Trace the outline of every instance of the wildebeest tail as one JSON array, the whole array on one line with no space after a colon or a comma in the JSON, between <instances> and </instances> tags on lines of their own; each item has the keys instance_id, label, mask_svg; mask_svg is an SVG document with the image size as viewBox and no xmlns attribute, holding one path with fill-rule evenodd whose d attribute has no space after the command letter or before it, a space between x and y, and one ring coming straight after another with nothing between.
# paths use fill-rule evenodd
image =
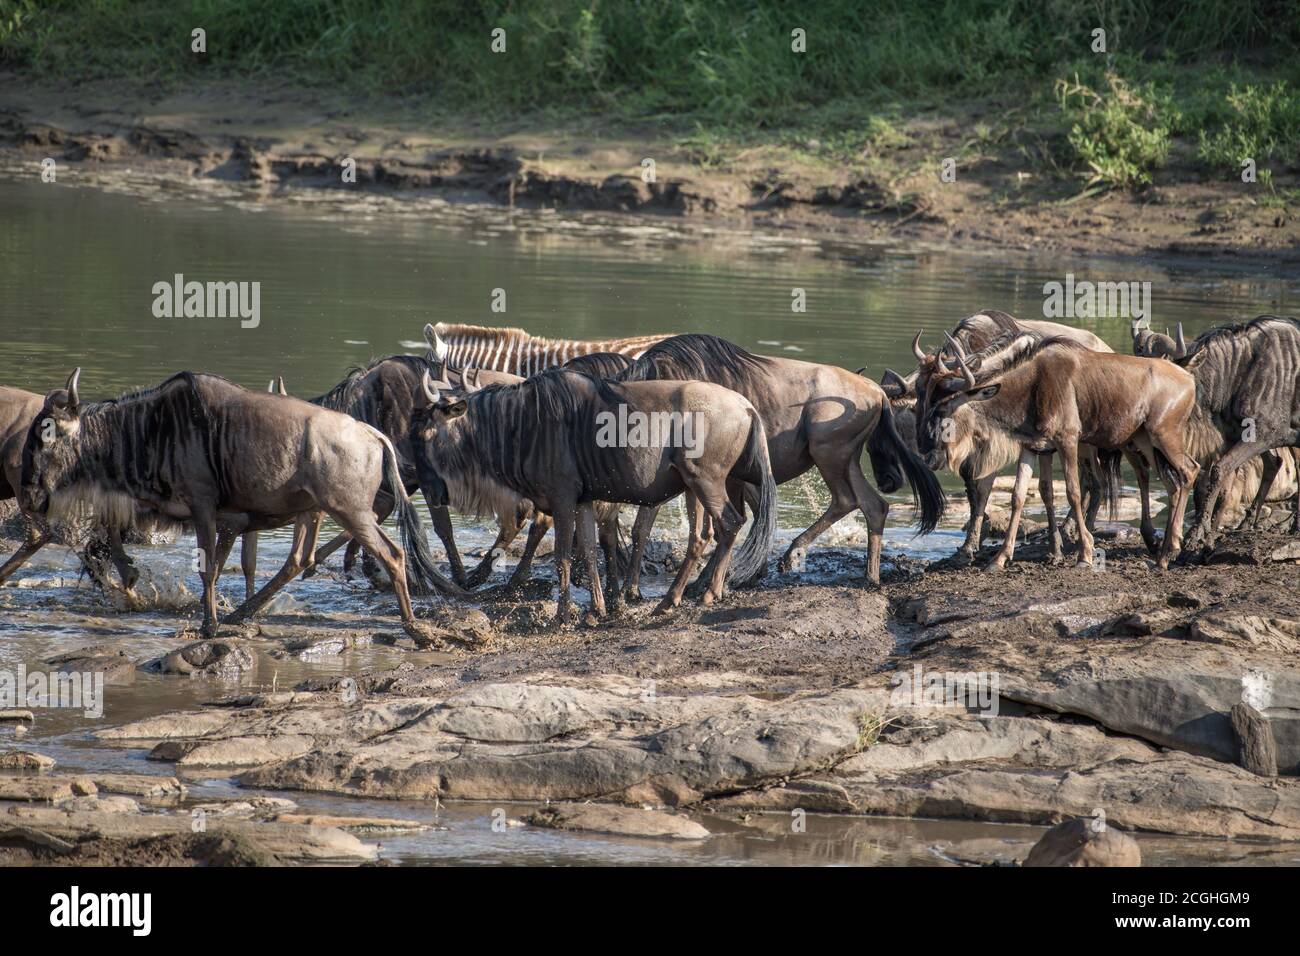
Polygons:
<instances>
[{"instance_id":1,"label":"wildebeest tail","mask_svg":"<svg viewBox=\"0 0 1300 956\"><path fill-rule=\"evenodd\" d=\"M1099 450L1098 455L1102 473L1103 494L1109 520L1115 520L1118 513L1118 502L1120 494L1121 470L1123 455L1121 450Z\"/></svg>"},{"instance_id":2,"label":"wildebeest tail","mask_svg":"<svg viewBox=\"0 0 1300 956\"><path fill-rule=\"evenodd\" d=\"M920 510L919 533L928 533L934 530L945 509L945 498L941 487L936 477L919 456L909 448L900 435L890 406L887 400L882 406L880 420L868 441L869 448L873 455L884 457L892 457L900 464L913 494L913 500Z\"/></svg>"},{"instance_id":3,"label":"wildebeest tail","mask_svg":"<svg viewBox=\"0 0 1300 956\"><path fill-rule=\"evenodd\" d=\"M728 583L733 586L743 585L760 577L765 573L772 541L775 535L777 515L777 491L771 469L766 434L762 421L757 412L750 410L751 428L744 452L735 470L741 472L758 473L758 500L753 522L744 542L735 552L728 570Z\"/></svg>"},{"instance_id":4,"label":"wildebeest tail","mask_svg":"<svg viewBox=\"0 0 1300 956\"><path fill-rule=\"evenodd\" d=\"M425 595L440 592L449 596L466 597L466 592L437 571L418 509L406 494L400 471L396 450L389 439L377 429L367 426L383 442L385 479L395 500L395 514L406 559L406 571L409 587L414 593Z\"/></svg>"}]
</instances>

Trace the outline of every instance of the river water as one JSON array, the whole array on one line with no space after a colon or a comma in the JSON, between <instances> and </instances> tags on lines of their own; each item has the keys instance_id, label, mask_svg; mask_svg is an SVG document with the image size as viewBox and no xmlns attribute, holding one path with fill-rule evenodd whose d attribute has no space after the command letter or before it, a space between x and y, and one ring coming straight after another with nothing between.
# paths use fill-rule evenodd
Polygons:
<instances>
[{"instance_id":1,"label":"river water","mask_svg":"<svg viewBox=\"0 0 1300 956\"><path fill-rule=\"evenodd\" d=\"M165 188L126 177L100 189L0 178L0 383L41 392L58 386L80 365L82 395L93 399L154 383L180 368L216 372L255 389L282 374L293 395L318 395L371 357L424 350L421 327L439 321L518 326L549 337L596 338L681 330L716 333L754 351L861 368L877 380L888 365L904 373L912 364L909 341L918 328L932 345L960 318L982 308L999 308L1026 319L1043 316L1043 283L1078 279L1151 283L1153 325L1183 324L1189 336L1217 323L1298 310L1300 278L1239 266L974 255L948 250L886 248L790 235L709 229L670 220L563 216L556 213L310 192L272 201L226 186ZM780 815L705 821L719 836L693 847L518 829L500 835L490 827L494 807L376 804L294 794L302 805L382 816L412 815L438 828L384 841L383 854L404 862L525 863L946 863L944 847L965 840L1032 841L1036 828L934 822L810 817L807 832L795 834ZM67 551L48 548L0 592L0 667L34 666L51 655L90 644L125 643L134 657L173 648L179 611L192 613L198 578L189 573L192 539L133 551L157 606L145 613L119 614L81 580ZM112 688L102 719L46 710L27 740L71 768L171 772L136 752L95 747L86 731L251 688L289 687L303 678L396 664L396 652L368 648L308 661L264 661L244 686L138 674L128 686ZM239 319L156 318L153 287L180 274L187 280L260 283L258 327L242 328ZM391 599L329 572L291 586L273 608L360 619L394 613ZM820 481L809 479L782 487L781 538L790 538L825 506ZM950 551L959 537L953 526L921 539L895 520L885 547L927 557ZM1218 844L1143 838L1150 862L1230 858ZM1128 319L1076 320L1127 352ZM261 547L263 577L283 561L288 539L270 533ZM823 541L862 541L864 529L855 515L833 529ZM195 798L232 793L229 780L195 781ZM490 542L489 528L461 522L469 549Z\"/></svg>"}]
</instances>

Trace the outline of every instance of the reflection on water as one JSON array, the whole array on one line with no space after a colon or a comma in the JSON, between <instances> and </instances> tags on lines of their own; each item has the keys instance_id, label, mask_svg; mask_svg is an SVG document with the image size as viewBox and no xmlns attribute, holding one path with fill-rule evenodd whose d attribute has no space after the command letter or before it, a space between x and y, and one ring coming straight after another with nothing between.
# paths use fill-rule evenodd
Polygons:
<instances>
[{"instance_id":1,"label":"reflection on water","mask_svg":"<svg viewBox=\"0 0 1300 956\"><path fill-rule=\"evenodd\" d=\"M1182 322L1188 333L1262 312L1295 313L1300 287L1297 279L1190 265L980 256L925 250L899 250L635 219L609 219L447 205L441 202L303 193L291 201L265 205L226 185L199 199L180 190L130 195L27 181L0 181L0 383L44 393L81 365L83 393L92 399L151 383L184 368L217 372L255 389L282 374L294 395L317 395L371 357L424 350L419 331L427 320L520 326L540 335L592 338L675 331L710 331L755 351L865 368L872 377L911 367L910 338L920 328L931 345L960 318L980 308L998 308L1029 319L1042 316L1042 283L1065 278L1152 282L1155 328ZM1036 828L810 817L806 834L793 834L781 815L707 819L713 839L687 846L517 829L495 834L487 806L460 805L433 812L426 804L374 804L293 794L305 807L430 819L446 828L384 840L386 855L410 861L481 863L802 863L945 864L935 847L977 837L1016 844L1037 837ZM140 657L173 648L178 619L170 610L119 616L81 581L67 552L49 548L0 593L0 667L10 668L88 644L113 643ZM105 722L116 723L232 693L291 686L306 676L356 672L390 662L382 650L365 649L306 662L264 658L239 686L139 674L108 696ZM261 283L261 324L244 330L237 319L158 319L152 314L153 286L180 273L190 280ZM393 599L329 573L292 585L280 605L337 620L396 619ZM44 711L33 735L66 766L171 773L171 768L145 762L143 752L89 747L80 714ZM179 606L192 606L198 578L188 573L192 539L171 546L133 549L143 572ZM781 540L787 541L827 505L822 482L810 476L782 487ZM919 540L898 520L888 529L886 546L925 556L952 551L957 537L951 528ZM1117 318L1082 322L1119 350L1128 351L1127 321ZM865 545L865 528L855 515L828 532L822 544ZM286 533L263 536L263 577L286 557ZM1186 858L1191 840L1165 848L1149 843L1155 862ZM487 527L462 522L470 549L491 541ZM228 780L196 783L195 797L230 792ZM681 517L667 507L660 533L680 533ZM505 290L505 313L489 309L496 289ZM799 289L807 311L791 311Z\"/></svg>"}]
</instances>

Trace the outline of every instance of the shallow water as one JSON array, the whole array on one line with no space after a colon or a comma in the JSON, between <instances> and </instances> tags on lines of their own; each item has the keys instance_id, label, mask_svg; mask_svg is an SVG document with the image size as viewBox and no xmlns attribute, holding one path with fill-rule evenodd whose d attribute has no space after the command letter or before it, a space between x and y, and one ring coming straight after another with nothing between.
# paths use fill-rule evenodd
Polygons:
<instances>
[{"instance_id":1,"label":"shallow water","mask_svg":"<svg viewBox=\"0 0 1300 956\"><path fill-rule=\"evenodd\" d=\"M866 368L869 375L912 367L909 341L918 328L931 345L960 318L980 308L999 308L1025 318L1042 317L1043 282L1081 279L1152 282L1154 326L1183 322L1189 336L1215 323L1298 310L1300 280L1238 266L1041 259L893 249L681 225L671 220L606 219L323 193L270 202L224 185L168 190L122 183L108 191L24 180L0 181L0 383L43 392L62 383L73 365L83 366L82 393L93 399L155 382L181 368L218 372L255 389L282 374L294 395L316 395L374 356L424 351L420 330L427 320L520 326L543 335L590 338L686 330L718 333L753 351ZM385 854L406 862L521 863L944 863L939 844L974 838L1033 840L1035 828L810 817L807 833L794 834L780 816L705 821L720 834L701 845L681 846L519 829L491 830L492 806L460 805L436 811L423 804L378 804L290 794L303 805L380 815L415 815L446 828L384 840ZM192 538L171 545L132 549L159 606L148 613L119 614L83 582L66 550L47 549L0 592L0 668L13 668L88 644L117 642L139 656L168 650L199 585L189 572ZM410 658L378 648L302 661L263 661L241 685L138 674L130 685L111 688L102 720L45 709L27 739L68 765L171 773L171 767L145 763L143 752L91 747L87 730L253 688L289 687L308 676L349 673ZM186 279L261 282L261 324L244 330L237 319L158 319L152 313L153 285L180 272ZM331 617L395 620L395 602L333 572L293 584L273 608ZM781 538L788 541L827 503L820 480L807 478L782 487ZM959 534L950 526L919 540L895 517L885 547L927 557L952 551ZM1162 863L1220 851L1198 841L1154 841L1147 857ZM1082 322L1119 350L1128 351L1128 320L1118 317ZM262 536L262 577L279 565L288 549L284 532ZM821 543L865 544L865 528L855 515L831 530ZM491 541L486 526L461 522L470 549ZM195 797L233 791L228 780L196 786ZM659 533L680 533L681 518L668 507ZM493 289L505 289L507 312L491 312ZM806 312L791 312L793 290L805 291ZM234 597L243 593L234 574L223 585Z\"/></svg>"}]
</instances>

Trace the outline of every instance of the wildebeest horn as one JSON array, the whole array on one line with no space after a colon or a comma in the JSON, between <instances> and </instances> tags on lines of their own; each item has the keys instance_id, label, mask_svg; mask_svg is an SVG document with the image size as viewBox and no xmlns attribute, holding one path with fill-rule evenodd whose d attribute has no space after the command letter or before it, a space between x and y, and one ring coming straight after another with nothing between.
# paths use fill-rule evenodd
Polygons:
<instances>
[{"instance_id":1,"label":"wildebeest horn","mask_svg":"<svg viewBox=\"0 0 1300 956\"><path fill-rule=\"evenodd\" d=\"M1183 325L1180 321L1177 326L1177 336L1176 340L1179 355L1183 356L1187 354L1187 346L1184 335Z\"/></svg>"},{"instance_id":2,"label":"wildebeest horn","mask_svg":"<svg viewBox=\"0 0 1300 956\"><path fill-rule=\"evenodd\" d=\"M78 383L82 368L78 367L72 373L67 381L66 388L69 396L68 407L76 409L79 405Z\"/></svg>"},{"instance_id":3,"label":"wildebeest horn","mask_svg":"<svg viewBox=\"0 0 1300 956\"><path fill-rule=\"evenodd\" d=\"M895 372L891 369L886 368L880 384L882 389L889 398L898 398L903 396L907 390L906 382Z\"/></svg>"},{"instance_id":4,"label":"wildebeest horn","mask_svg":"<svg viewBox=\"0 0 1300 956\"><path fill-rule=\"evenodd\" d=\"M967 387L973 388L977 385L976 377L967 364L964 355L958 355L957 360L960 370L967 383Z\"/></svg>"},{"instance_id":5,"label":"wildebeest horn","mask_svg":"<svg viewBox=\"0 0 1300 956\"><path fill-rule=\"evenodd\" d=\"M953 353L957 358L963 360L967 357L967 353L961 343L957 340L949 333L945 331L945 336L950 346L952 347Z\"/></svg>"},{"instance_id":6,"label":"wildebeest horn","mask_svg":"<svg viewBox=\"0 0 1300 956\"><path fill-rule=\"evenodd\" d=\"M422 378L422 384L423 390L428 401L432 404L436 404L439 400L439 393L433 382L429 373L426 369Z\"/></svg>"},{"instance_id":7,"label":"wildebeest horn","mask_svg":"<svg viewBox=\"0 0 1300 956\"><path fill-rule=\"evenodd\" d=\"M918 331L915 336L912 343L912 351L918 362L924 362L926 359L926 354L920 347L920 340L923 332Z\"/></svg>"}]
</instances>

